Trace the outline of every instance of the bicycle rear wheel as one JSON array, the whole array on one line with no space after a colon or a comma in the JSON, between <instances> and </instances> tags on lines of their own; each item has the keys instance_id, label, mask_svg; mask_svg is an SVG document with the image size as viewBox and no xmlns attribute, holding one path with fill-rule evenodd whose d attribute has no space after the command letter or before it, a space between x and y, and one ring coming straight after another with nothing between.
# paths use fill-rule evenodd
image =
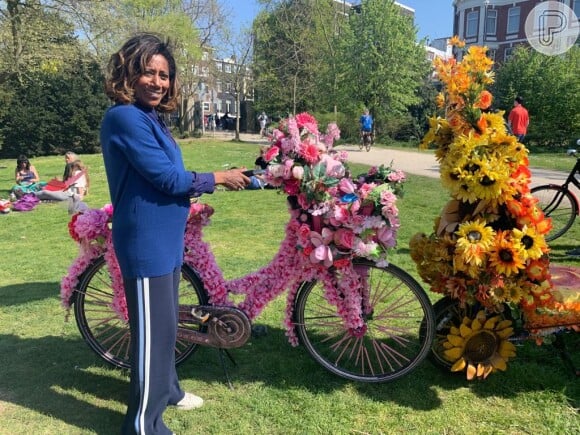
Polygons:
<instances>
[{"instance_id":1,"label":"bicycle rear wheel","mask_svg":"<svg viewBox=\"0 0 580 435\"><path fill-rule=\"evenodd\" d=\"M568 191L559 186L545 185L535 187L530 191L539 201L539 205L546 216L552 218L552 230L545 237L546 241L552 241L558 238L568 231L572 225L578 213L578 205L573 195Z\"/></svg>"},{"instance_id":2,"label":"bicycle rear wheel","mask_svg":"<svg viewBox=\"0 0 580 435\"><path fill-rule=\"evenodd\" d=\"M83 274L75 293L74 310L76 322L82 337L93 351L106 362L118 368L130 368L129 354L130 342L129 324L113 310L112 305L114 295L111 277L104 257L99 257L91 264ZM193 271L187 266L182 266L182 278L179 289L179 299L181 304L190 304L201 305L207 303L207 297L202 284ZM176 365L184 361L197 349L198 345L178 339L175 346ZM179 328L201 328L196 325L179 323Z\"/></svg>"},{"instance_id":3,"label":"bicycle rear wheel","mask_svg":"<svg viewBox=\"0 0 580 435\"><path fill-rule=\"evenodd\" d=\"M372 144L372 137L370 134L366 134L368 135L365 135L365 147L367 152L370 152Z\"/></svg>"},{"instance_id":4,"label":"bicycle rear wheel","mask_svg":"<svg viewBox=\"0 0 580 435\"><path fill-rule=\"evenodd\" d=\"M325 298L323 285L318 282L304 283L297 298L295 312L297 333L302 343L315 361L334 374L350 380L365 382L384 382L398 379L413 370L428 354L434 338L434 313L429 299L419 284L409 275L401 269L391 264L384 268L377 267L375 263L364 260L357 260L356 265L365 267L368 272L369 302L373 310L364 318L366 330L363 336L355 336L344 327L342 318L337 314L335 306L330 304Z\"/></svg>"}]
</instances>

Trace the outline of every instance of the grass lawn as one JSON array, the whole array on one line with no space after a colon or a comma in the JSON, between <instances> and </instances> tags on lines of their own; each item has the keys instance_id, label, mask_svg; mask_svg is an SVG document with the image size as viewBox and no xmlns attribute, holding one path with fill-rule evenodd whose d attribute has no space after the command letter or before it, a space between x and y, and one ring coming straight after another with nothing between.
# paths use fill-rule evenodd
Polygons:
<instances>
[{"instance_id":1,"label":"grass lawn","mask_svg":"<svg viewBox=\"0 0 580 435\"><path fill-rule=\"evenodd\" d=\"M580 434L580 384L552 347L523 342L506 372L495 373L483 382L467 382L463 377L443 372L427 361L405 378L386 384L352 383L332 375L316 364L301 347L293 348L287 342L282 324L285 302L283 296L272 303L256 321L269 328L266 337L252 338L246 346L231 351L238 365L228 367L235 389L229 390L216 350L203 348L178 368L183 388L205 397L206 405L199 410L186 412L169 409L165 415L166 424L179 434L426 434ZM1 258L0 287L0 434L117 434L124 415L129 373L106 366L81 339L72 315L67 323L59 298L59 282L78 250L67 231L68 214L63 204L41 204L31 212L0 215ZM219 191L203 199L217 210L205 234L228 278L244 274L268 263L281 242L287 215L284 196L273 190L233 192ZM408 241L417 232L429 232L448 196L437 180L410 175L404 198L399 202L402 224L398 247L392 252L391 261L417 277L414 265L409 256ZM207 172L228 166L252 166L258 151L257 144L192 140L182 143L186 166ZM109 200L101 155L82 156L90 169L91 188L87 203L98 208ZM580 242L580 226L577 221L573 230L553 243L551 257L553 262L580 265L580 261L567 258L564 252ZM43 180L62 174L63 157L32 158ZM13 179L15 161L0 160L0 196L6 198ZM578 333L566 337L576 363L580 367ZM365 168L353 164L353 173ZM434 302L438 295L430 294Z\"/></svg>"}]
</instances>

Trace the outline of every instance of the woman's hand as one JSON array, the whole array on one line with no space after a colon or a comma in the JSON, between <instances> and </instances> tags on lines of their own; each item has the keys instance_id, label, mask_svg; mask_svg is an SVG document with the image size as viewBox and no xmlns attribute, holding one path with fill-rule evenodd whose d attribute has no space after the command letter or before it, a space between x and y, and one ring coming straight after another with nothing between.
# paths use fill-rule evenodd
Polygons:
<instances>
[{"instance_id":1,"label":"woman's hand","mask_svg":"<svg viewBox=\"0 0 580 435\"><path fill-rule=\"evenodd\" d=\"M224 171L214 172L214 176L216 184L222 185L231 190L242 190L250 183L250 179L242 173L245 169L241 168L239 169L235 169Z\"/></svg>"}]
</instances>

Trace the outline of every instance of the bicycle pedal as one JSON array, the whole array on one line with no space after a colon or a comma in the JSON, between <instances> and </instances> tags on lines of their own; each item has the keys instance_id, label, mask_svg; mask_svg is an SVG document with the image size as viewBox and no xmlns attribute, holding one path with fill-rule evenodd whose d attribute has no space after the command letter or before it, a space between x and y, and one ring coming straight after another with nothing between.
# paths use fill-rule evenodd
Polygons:
<instances>
[{"instance_id":1,"label":"bicycle pedal","mask_svg":"<svg viewBox=\"0 0 580 435\"><path fill-rule=\"evenodd\" d=\"M203 324L208 321L210 317L210 313L205 313L200 309L192 308L191 313L195 320L196 320Z\"/></svg>"}]
</instances>

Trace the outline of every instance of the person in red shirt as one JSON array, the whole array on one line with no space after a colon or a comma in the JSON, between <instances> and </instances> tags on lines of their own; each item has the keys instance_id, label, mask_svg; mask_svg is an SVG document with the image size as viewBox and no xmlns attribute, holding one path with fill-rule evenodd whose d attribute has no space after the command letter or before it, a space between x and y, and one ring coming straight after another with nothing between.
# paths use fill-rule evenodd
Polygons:
<instances>
[{"instance_id":1,"label":"person in red shirt","mask_svg":"<svg viewBox=\"0 0 580 435\"><path fill-rule=\"evenodd\" d=\"M529 123L529 115L527 109L523 105L523 98L519 96L514 99L514 107L509 114L508 119L508 124L511 129L512 133L516 136L519 142L523 142L526 134Z\"/></svg>"}]
</instances>

